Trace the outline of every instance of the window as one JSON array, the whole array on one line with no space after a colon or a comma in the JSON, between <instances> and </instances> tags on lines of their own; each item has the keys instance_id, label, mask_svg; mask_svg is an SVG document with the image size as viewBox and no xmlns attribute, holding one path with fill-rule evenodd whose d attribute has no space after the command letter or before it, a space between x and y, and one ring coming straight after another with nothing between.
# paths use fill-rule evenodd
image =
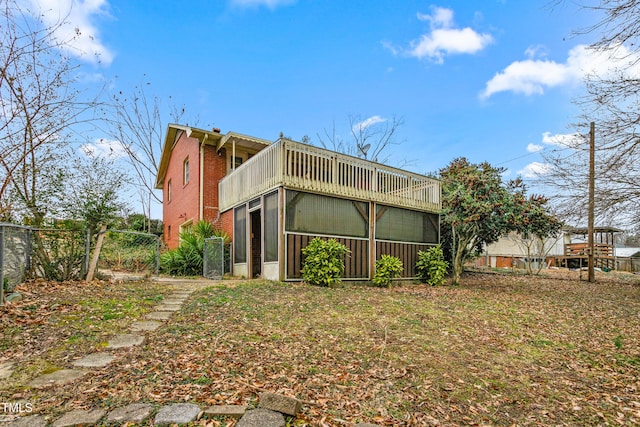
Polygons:
<instances>
[{"instance_id":1,"label":"window","mask_svg":"<svg viewBox=\"0 0 640 427\"><path fill-rule=\"evenodd\" d=\"M426 243L438 243L439 224L437 214L415 211L393 207L378 205L376 211L377 223L376 221L375 235L376 239L405 242Z\"/></svg>"},{"instance_id":2,"label":"window","mask_svg":"<svg viewBox=\"0 0 640 427\"><path fill-rule=\"evenodd\" d=\"M167 200L169 203L172 199L172 182L170 178L167 184Z\"/></svg>"},{"instance_id":3,"label":"window","mask_svg":"<svg viewBox=\"0 0 640 427\"><path fill-rule=\"evenodd\" d=\"M188 157L184 160L183 165L183 184L186 185L188 184L189 180L189 159Z\"/></svg>"},{"instance_id":4,"label":"window","mask_svg":"<svg viewBox=\"0 0 640 427\"><path fill-rule=\"evenodd\" d=\"M368 223L369 209L368 203L330 197L326 196L287 190L286 195L286 213L285 230L291 232L367 238L369 231Z\"/></svg>"},{"instance_id":5,"label":"window","mask_svg":"<svg viewBox=\"0 0 640 427\"><path fill-rule=\"evenodd\" d=\"M171 225L168 225L167 228L167 239L170 240L171 238L171 232L172 230Z\"/></svg>"},{"instance_id":6,"label":"window","mask_svg":"<svg viewBox=\"0 0 640 427\"><path fill-rule=\"evenodd\" d=\"M233 169L235 169L239 167L243 162L243 158L241 157L236 157L238 156L234 157L233 158Z\"/></svg>"},{"instance_id":7,"label":"window","mask_svg":"<svg viewBox=\"0 0 640 427\"><path fill-rule=\"evenodd\" d=\"M243 263L247 261L246 252L246 221L247 211L246 206L242 206L235 209L234 216L234 232L233 236L234 254L234 263Z\"/></svg>"},{"instance_id":8,"label":"window","mask_svg":"<svg viewBox=\"0 0 640 427\"><path fill-rule=\"evenodd\" d=\"M180 225L180 233L189 232L191 232L193 228L193 219L192 221L191 219Z\"/></svg>"},{"instance_id":9,"label":"window","mask_svg":"<svg viewBox=\"0 0 640 427\"><path fill-rule=\"evenodd\" d=\"M278 261L278 240L279 236L278 229L278 193L277 191L264 197L264 218L265 224L264 228L265 250L265 262Z\"/></svg>"}]
</instances>

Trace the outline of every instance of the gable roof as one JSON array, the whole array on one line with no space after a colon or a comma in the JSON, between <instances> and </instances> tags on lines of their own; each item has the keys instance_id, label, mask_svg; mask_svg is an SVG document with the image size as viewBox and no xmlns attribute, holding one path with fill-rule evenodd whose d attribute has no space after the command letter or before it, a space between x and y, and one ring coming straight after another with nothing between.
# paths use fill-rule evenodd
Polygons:
<instances>
[{"instance_id":1,"label":"gable roof","mask_svg":"<svg viewBox=\"0 0 640 427\"><path fill-rule=\"evenodd\" d=\"M594 233L616 233L623 232L623 230L614 227L608 226L595 226L594 229ZM588 227L566 227L565 229L570 233L578 235L588 235Z\"/></svg>"},{"instance_id":2,"label":"gable roof","mask_svg":"<svg viewBox=\"0 0 640 427\"><path fill-rule=\"evenodd\" d=\"M615 257L627 258L636 257L640 257L640 248L619 248L618 247L614 248Z\"/></svg>"},{"instance_id":3,"label":"gable roof","mask_svg":"<svg viewBox=\"0 0 640 427\"><path fill-rule=\"evenodd\" d=\"M183 133L188 137L195 138L199 140L201 144L214 145L218 151L227 144L232 144L258 151L259 151L272 143L270 141L241 134L234 132L230 132L223 134L216 130L210 131L177 124L168 124L161 157L158 167L158 172L155 185L155 189L162 189L173 148Z\"/></svg>"}]
</instances>

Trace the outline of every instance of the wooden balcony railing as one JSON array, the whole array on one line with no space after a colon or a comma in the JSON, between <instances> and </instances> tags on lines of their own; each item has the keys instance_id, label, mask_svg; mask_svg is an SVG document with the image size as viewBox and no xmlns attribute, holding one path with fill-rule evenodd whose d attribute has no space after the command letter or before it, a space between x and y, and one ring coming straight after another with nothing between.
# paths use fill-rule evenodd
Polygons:
<instances>
[{"instance_id":1,"label":"wooden balcony railing","mask_svg":"<svg viewBox=\"0 0 640 427\"><path fill-rule=\"evenodd\" d=\"M285 139L279 141L261 151L224 178L219 185L220 210L224 211L242 202L258 196L275 187L282 186L293 189L362 200L368 200L400 207L437 212L441 209L440 194L440 182L435 179L350 156Z\"/></svg>"},{"instance_id":2,"label":"wooden balcony railing","mask_svg":"<svg viewBox=\"0 0 640 427\"><path fill-rule=\"evenodd\" d=\"M572 244L565 244L565 257L573 257L588 256L588 243L574 243ZM599 257L614 257L614 249L612 245L599 243L594 243L594 256Z\"/></svg>"}]
</instances>

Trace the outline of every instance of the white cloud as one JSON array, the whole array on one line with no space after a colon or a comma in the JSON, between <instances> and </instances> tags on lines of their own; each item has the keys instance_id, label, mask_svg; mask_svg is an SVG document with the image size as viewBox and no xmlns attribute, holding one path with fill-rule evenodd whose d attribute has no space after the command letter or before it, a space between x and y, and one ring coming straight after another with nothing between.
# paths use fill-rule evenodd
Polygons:
<instances>
[{"instance_id":1,"label":"white cloud","mask_svg":"<svg viewBox=\"0 0 640 427\"><path fill-rule=\"evenodd\" d=\"M536 45L528 47L525 51L525 55L529 58L532 59L538 57L544 57L548 56L548 49L543 45Z\"/></svg>"},{"instance_id":2,"label":"white cloud","mask_svg":"<svg viewBox=\"0 0 640 427\"><path fill-rule=\"evenodd\" d=\"M280 6L285 6L290 5L296 3L296 0L231 0L231 3L236 6L245 7L257 7L264 6L270 9L274 9Z\"/></svg>"},{"instance_id":3,"label":"white cloud","mask_svg":"<svg viewBox=\"0 0 640 427\"><path fill-rule=\"evenodd\" d=\"M121 142L116 140L111 140L100 138L91 143L85 144L80 147L80 149L85 155L105 158L113 160L125 157L127 156L127 152Z\"/></svg>"},{"instance_id":4,"label":"white cloud","mask_svg":"<svg viewBox=\"0 0 640 427\"><path fill-rule=\"evenodd\" d=\"M103 74L101 73L93 73L79 72L77 75L78 81L84 83L103 83L107 80Z\"/></svg>"},{"instance_id":5,"label":"white cloud","mask_svg":"<svg viewBox=\"0 0 640 427\"><path fill-rule=\"evenodd\" d=\"M418 19L422 21L427 21L431 22L432 28L437 27L451 27L453 24L453 18L454 14L452 10L450 9L438 7L434 7L432 15L417 13Z\"/></svg>"},{"instance_id":6,"label":"white cloud","mask_svg":"<svg viewBox=\"0 0 640 427\"><path fill-rule=\"evenodd\" d=\"M536 162L532 162L519 171L518 170L518 175L519 175L525 178L536 178L542 175L549 173L551 170L551 165L544 163Z\"/></svg>"},{"instance_id":7,"label":"white cloud","mask_svg":"<svg viewBox=\"0 0 640 427\"><path fill-rule=\"evenodd\" d=\"M444 61L444 56L459 54L474 54L480 51L493 42L493 37L489 34L477 32L470 27L460 28L456 27L453 19L454 13L451 9L434 7L431 14L417 14L418 20L430 22L430 31L411 42L408 49L400 49L385 45L394 54L401 52L419 59L428 59L440 64Z\"/></svg>"},{"instance_id":8,"label":"white cloud","mask_svg":"<svg viewBox=\"0 0 640 427\"><path fill-rule=\"evenodd\" d=\"M23 0L31 5L34 14L41 16L45 24L57 28L52 35L57 43L61 43L64 50L71 55L84 61L97 64L102 63L108 65L112 62L114 55L101 41L99 31L95 24L96 17L103 16L108 16L107 8L108 8L107 0Z\"/></svg>"},{"instance_id":9,"label":"white cloud","mask_svg":"<svg viewBox=\"0 0 640 427\"><path fill-rule=\"evenodd\" d=\"M542 142L547 145L551 145L558 146L564 148L576 148L585 143L585 138L578 133L562 134L557 134L553 135L549 132L544 132L542 136Z\"/></svg>"},{"instance_id":10,"label":"white cloud","mask_svg":"<svg viewBox=\"0 0 640 427\"><path fill-rule=\"evenodd\" d=\"M533 153L541 151L544 149L544 146L536 144L530 143L529 145L528 143L527 150L528 152Z\"/></svg>"},{"instance_id":11,"label":"white cloud","mask_svg":"<svg viewBox=\"0 0 640 427\"><path fill-rule=\"evenodd\" d=\"M365 129L376 124L385 122L388 119L385 119L378 115L374 115L360 122L354 124L353 126L353 130L356 131L360 131L360 132Z\"/></svg>"},{"instance_id":12,"label":"white cloud","mask_svg":"<svg viewBox=\"0 0 640 427\"><path fill-rule=\"evenodd\" d=\"M613 46L608 51L597 51L590 49L585 45L578 45L570 50L566 61L562 63L546 59L533 59L541 53L540 46L527 49L526 54L530 59L513 62L487 82L486 87L480 96L485 99L497 93L507 91L527 95L543 94L546 89L565 85L578 84L589 76L605 77L624 69L629 77L636 78L640 76L640 56L621 45Z\"/></svg>"}]
</instances>

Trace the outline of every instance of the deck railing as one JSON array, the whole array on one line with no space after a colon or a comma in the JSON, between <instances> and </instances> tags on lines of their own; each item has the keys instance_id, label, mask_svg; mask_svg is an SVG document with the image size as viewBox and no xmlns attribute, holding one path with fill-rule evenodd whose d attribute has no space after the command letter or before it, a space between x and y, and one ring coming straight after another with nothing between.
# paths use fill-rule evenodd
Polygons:
<instances>
[{"instance_id":1,"label":"deck railing","mask_svg":"<svg viewBox=\"0 0 640 427\"><path fill-rule=\"evenodd\" d=\"M224 178L219 185L219 193L220 207L223 211L281 185L293 189L362 200L368 200L401 207L437 212L441 209L440 198L440 182L432 178L305 144L281 138L279 141L261 151Z\"/></svg>"},{"instance_id":2,"label":"deck railing","mask_svg":"<svg viewBox=\"0 0 640 427\"><path fill-rule=\"evenodd\" d=\"M565 244L565 256L569 257L574 256L588 256L588 243L574 243L572 244ZM600 243L594 243L594 256L599 257L614 257L614 249L613 245L606 244Z\"/></svg>"}]
</instances>

